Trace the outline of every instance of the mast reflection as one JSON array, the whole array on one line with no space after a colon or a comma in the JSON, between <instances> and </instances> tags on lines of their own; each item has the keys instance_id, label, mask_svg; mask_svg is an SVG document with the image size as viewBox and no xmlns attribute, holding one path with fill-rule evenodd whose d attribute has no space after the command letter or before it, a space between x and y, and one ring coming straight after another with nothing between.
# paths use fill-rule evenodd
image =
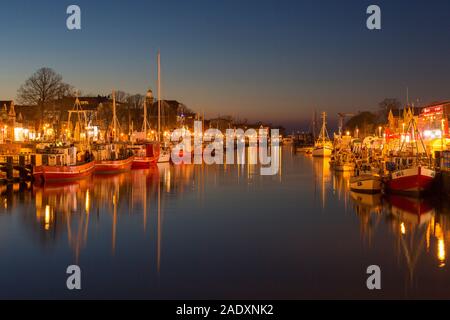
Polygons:
<instances>
[{"instance_id":1,"label":"mast reflection","mask_svg":"<svg viewBox=\"0 0 450 320\"><path fill-rule=\"evenodd\" d=\"M394 237L393 245L397 252L398 257L402 259L405 263L407 268L407 282L409 287L413 286L415 282L415 272L421 260L428 259L433 259L437 268L442 268L446 266L447 255L446 254L449 243L450 228L448 212L434 206L432 200L428 199L412 198L396 195L377 196L356 194L350 191L350 197L352 201L361 226L361 234L370 242L374 232L380 222L380 215L385 216L385 221ZM374 213L376 218L375 225L373 222L373 217Z\"/></svg>"}]
</instances>

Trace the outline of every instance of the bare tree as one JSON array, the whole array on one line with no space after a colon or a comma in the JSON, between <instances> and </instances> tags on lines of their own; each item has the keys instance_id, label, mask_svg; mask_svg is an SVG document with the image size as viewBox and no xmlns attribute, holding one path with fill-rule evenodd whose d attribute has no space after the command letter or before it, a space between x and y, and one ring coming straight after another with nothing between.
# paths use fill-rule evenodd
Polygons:
<instances>
[{"instance_id":1,"label":"bare tree","mask_svg":"<svg viewBox=\"0 0 450 320\"><path fill-rule=\"evenodd\" d=\"M61 98L64 96L73 96L73 87L63 82L61 75L56 73L53 69L45 67L36 71L19 89L17 95L19 103L34 105L40 107L41 121L44 117L44 111L48 104L53 101Z\"/></svg>"},{"instance_id":2,"label":"bare tree","mask_svg":"<svg viewBox=\"0 0 450 320\"><path fill-rule=\"evenodd\" d=\"M391 109L394 113L395 112L401 108L401 102L394 98L386 98L378 104L380 109L377 115L378 117L378 121L381 123L385 123L387 120L388 114Z\"/></svg>"},{"instance_id":3,"label":"bare tree","mask_svg":"<svg viewBox=\"0 0 450 320\"><path fill-rule=\"evenodd\" d=\"M127 103L128 113L128 127L130 127L131 121L133 122L135 126L139 126L141 122L141 111L144 104L144 102L145 96L144 96L140 94L135 94L131 95L128 95L126 105Z\"/></svg>"},{"instance_id":4,"label":"bare tree","mask_svg":"<svg viewBox=\"0 0 450 320\"><path fill-rule=\"evenodd\" d=\"M133 94L135 95L130 95L127 100L127 104L132 108L133 112L133 117L135 121L139 121L138 120L140 117L142 112L141 111L143 107L144 99L145 101L145 96L140 94Z\"/></svg>"},{"instance_id":5,"label":"bare tree","mask_svg":"<svg viewBox=\"0 0 450 320\"><path fill-rule=\"evenodd\" d=\"M128 99L130 95L123 91L119 90L115 92L116 103L117 102L123 103L127 102Z\"/></svg>"}]
</instances>

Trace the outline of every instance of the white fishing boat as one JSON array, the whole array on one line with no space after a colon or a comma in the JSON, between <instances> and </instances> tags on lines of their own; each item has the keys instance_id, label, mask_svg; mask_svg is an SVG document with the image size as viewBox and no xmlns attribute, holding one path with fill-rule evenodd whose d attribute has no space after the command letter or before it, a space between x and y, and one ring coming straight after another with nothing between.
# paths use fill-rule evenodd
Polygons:
<instances>
[{"instance_id":1,"label":"white fishing boat","mask_svg":"<svg viewBox=\"0 0 450 320\"><path fill-rule=\"evenodd\" d=\"M312 153L313 157L327 157L331 156L333 149L333 145L328 135L328 133L326 127L326 114L324 111L322 114L322 119L323 121L321 131L319 136L315 143Z\"/></svg>"},{"instance_id":2,"label":"white fishing boat","mask_svg":"<svg viewBox=\"0 0 450 320\"><path fill-rule=\"evenodd\" d=\"M171 156L171 152L169 147L165 148L162 148L160 152L159 158L158 159L158 163L168 163L170 160Z\"/></svg>"},{"instance_id":3,"label":"white fishing boat","mask_svg":"<svg viewBox=\"0 0 450 320\"><path fill-rule=\"evenodd\" d=\"M382 188L382 181L380 175L368 173L364 173L357 176L350 178L350 187L351 191L359 193L369 193L371 194L380 193Z\"/></svg>"},{"instance_id":4,"label":"white fishing boat","mask_svg":"<svg viewBox=\"0 0 450 320\"><path fill-rule=\"evenodd\" d=\"M369 159L365 160L361 160L355 161L355 176L350 178L350 187L351 191L359 193L374 194L382 192L382 178L380 174L379 175L380 169L377 167L375 162L369 163Z\"/></svg>"}]
</instances>

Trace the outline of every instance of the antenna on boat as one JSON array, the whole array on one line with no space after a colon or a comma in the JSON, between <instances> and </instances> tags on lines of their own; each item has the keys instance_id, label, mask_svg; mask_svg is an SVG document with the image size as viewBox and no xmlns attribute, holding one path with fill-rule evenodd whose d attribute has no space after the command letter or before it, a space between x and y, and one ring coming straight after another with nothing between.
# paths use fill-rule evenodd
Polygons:
<instances>
[{"instance_id":1,"label":"antenna on boat","mask_svg":"<svg viewBox=\"0 0 450 320\"><path fill-rule=\"evenodd\" d=\"M157 141L160 141L161 123L161 85L160 81L161 79L160 56L160 52L158 48L157 59L157 65L158 69L157 71L158 77L157 81L158 101L158 118L157 137Z\"/></svg>"},{"instance_id":2,"label":"antenna on boat","mask_svg":"<svg viewBox=\"0 0 450 320\"><path fill-rule=\"evenodd\" d=\"M143 104L144 110L143 128L144 136L145 134L145 139L147 139L147 101L146 103L147 97L145 97L144 100Z\"/></svg>"},{"instance_id":3,"label":"antenna on boat","mask_svg":"<svg viewBox=\"0 0 450 320\"><path fill-rule=\"evenodd\" d=\"M412 130L413 135L412 137L415 143L417 157L419 157L419 148L416 139L416 135L420 142L422 147L427 158L429 158L428 150L427 150L423 140L420 132L417 127L417 124L413 116L412 116L408 124L408 127L404 134L405 134L404 138L399 150L402 151L404 146L406 142L406 133L410 132L411 128Z\"/></svg>"},{"instance_id":4,"label":"antenna on boat","mask_svg":"<svg viewBox=\"0 0 450 320\"><path fill-rule=\"evenodd\" d=\"M323 123L322 128L322 140L324 144L325 141L325 131L326 117L326 113L324 112L322 112Z\"/></svg>"},{"instance_id":5,"label":"antenna on boat","mask_svg":"<svg viewBox=\"0 0 450 320\"><path fill-rule=\"evenodd\" d=\"M74 107L72 110L68 110L69 115L68 116L68 124L69 134L70 132L71 116L74 112L77 116L76 121L74 129L73 139L76 141L80 141L81 137L80 133L82 129L82 125L85 131L88 125L87 120L87 116L86 112L82 107L78 97L80 93L76 92L75 97ZM78 135L77 132L77 124L78 126ZM71 136L72 138L72 133Z\"/></svg>"},{"instance_id":6,"label":"antenna on boat","mask_svg":"<svg viewBox=\"0 0 450 320\"><path fill-rule=\"evenodd\" d=\"M113 116L113 120L112 118L113 124L113 138L114 142L117 142L118 140L118 136L117 132L121 130L119 122L117 117L116 110L116 93L114 89L112 92L112 100Z\"/></svg>"},{"instance_id":7,"label":"antenna on boat","mask_svg":"<svg viewBox=\"0 0 450 320\"><path fill-rule=\"evenodd\" d=\"M313 117L313 126L312 124L313 137L314 141L316 138L316 125L317 117L316 110L314 110Z\"/></svg>"},{"instance_id":8,"label":"antenna on boat","mask_svg":"<svg viewBox=\"0 0 450 320\"><path fill-rule=\"evenodd\" d=\"M116 119L116 103L115 96L115 92L113 89L112 93L113 107L113 140L116 141L117 141L117 136Z\"/></svg>"}]
</instances>

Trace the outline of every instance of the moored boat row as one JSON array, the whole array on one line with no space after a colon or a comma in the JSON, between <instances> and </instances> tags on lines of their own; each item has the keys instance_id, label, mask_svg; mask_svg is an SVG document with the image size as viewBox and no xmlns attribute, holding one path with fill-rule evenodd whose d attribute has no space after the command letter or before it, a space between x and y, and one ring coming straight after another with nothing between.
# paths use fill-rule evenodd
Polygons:
<instances>
[{"instance_id":1,"label":"moored boat row","mask_svg":"<svg viewBox=\"0 0 450 320\"><path fill-rule=\"evenodd\" d=\"M160 155L159 147L159 143L146 143L141 146L126 149L128 151L120 157L116 157L114 153L105 158L98 151L96 154L99 159L95 159L93 153L86 151L83 155L83 152L76 152L76 147L63 147L47 148L41 155L39 163L33 167L33 176L34 180L41 183L46 182L63 182L82 179L93 174L116 174L129 171L133 168L140 169L146 169L157 163ZM42 158L46 160L42 164Z\"/></svg>"},{"instance_id":2,"label":"moored boat row","mask_svg":"<svg viewBox=\"0 0 450 320\"><path fill-rule=\"evenodd\" d=\"M420 133L417 128L416 120L412 117L403 125L405 134L409 139L404 138L396 149L390 147L383 139L378 142L376 138L367 139L370 146L364 145L360 139L351 137L348 132L345 137L339 131L339 135L335 135L334 142L329 139L326 127L326 116L323 112L323 122L320 135L315 144L312 155L316 157L329 157L330 167L337 172L353 172L349 182L349 186L352 192L361 193L380 193L380 192L418 196L428 192L432 189L437 173L435 166L424 144Z\"/></svg>"}]
</instances>

